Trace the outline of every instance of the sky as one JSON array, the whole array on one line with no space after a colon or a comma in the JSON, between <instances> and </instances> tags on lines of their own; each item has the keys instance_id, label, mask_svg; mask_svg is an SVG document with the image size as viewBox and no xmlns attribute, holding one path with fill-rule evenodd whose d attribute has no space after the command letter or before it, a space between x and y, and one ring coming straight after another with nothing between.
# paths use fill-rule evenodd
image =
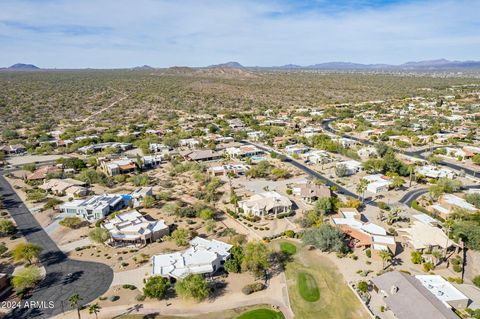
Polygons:
<instances>
[{"instance_id":1,"label":"sky","mask_svg":"<svg viewBox=\"0 0 480 319\"><path fill-rule=\"evenodd\" d=\"M8 66L15 63L31 63L43 68L117 68L147 65L158 67L181 66L205 66L234 60L246 66L275 66L289 64L308 65L331 61L345 61L361 63L382 63L399 64L404 62L444 58L452 60L480 60L480 1L450 0L349 0L326 1L320 0L136 0L0 0L0 66Z\"/></svg>"}]
</instances>

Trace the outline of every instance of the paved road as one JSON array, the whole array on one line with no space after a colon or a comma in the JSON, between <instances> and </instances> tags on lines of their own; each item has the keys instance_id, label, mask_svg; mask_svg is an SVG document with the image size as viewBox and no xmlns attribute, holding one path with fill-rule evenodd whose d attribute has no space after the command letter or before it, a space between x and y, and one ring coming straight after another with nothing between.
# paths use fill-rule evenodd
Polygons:
<instances>
[{"instance_id":1,"label":"paved road","mask_svg":"<svg viewBox=\"0 0 480 319\"><path fill-rule=\"evenodd\" d=\"M5 206L15 221L20 231L27 241L40 245L43 249L40 260L46 271L46 277L32 293L31 297L26 301L44 302L48 304L49 300L54 302L53 308L43 307L23 308L16 308L5 317L14 319L23 318L49 318L70 309L68 299L72 294L77 293L83 298L82 305L90 302L107 291L113 279L113 272L111 268L101 263L85 262L68 259L66 255L58 248L56 244L47 234L11 187L0 172L0 193L3 197Z\"/></svg>"},{"instance_id":2,"label":"paved road","mask_svg":"<svg viewBox=\"0 0 480 319\"><path fill-rule=\"evenodd\" d=\"M361 200L361 196L354 193L326 177L317 172L313 170L307 166L287 156L284 162L291 164L296 167L312 177L320 180L324 182L328 187L335 186L337 189L337 193ZM242 143L252 145L266 152L272 153L273 152L279 156L286 156L282 154L271 148L266 147L262 145L257 144L246 141L242 141ZM371 201L371 198L365 198L364 205L378 206L376 202Z\"/></svg>"},{"instance_id":3,"label":"paved road","mask_svg":"<svg viewBox=\"0 0 480 319\"><path fill-rule=\"evenodd\" d=\"M440 161L440 164L453 169L460 171L464 171L468 175L475 177L480 177L480 170L476 170L468 168L458 165L443 161ZM421 150L413 151L404 151L396 149L396 151L404 154L410 156L422 159L427 161L427 157L423 155L426 151L425 149ZM324 130L333 134L337 134L336 130L333 129L330 125L331 122L335 121L335 119L329 119L322 122L322 127ZM342 137L348 138L359 142L368 145L374 145L375 143L371 141L344 134ZM444 146L435 146L433 147L427 149L430 150L446 147Z\"/></svg>"}]
</instances>

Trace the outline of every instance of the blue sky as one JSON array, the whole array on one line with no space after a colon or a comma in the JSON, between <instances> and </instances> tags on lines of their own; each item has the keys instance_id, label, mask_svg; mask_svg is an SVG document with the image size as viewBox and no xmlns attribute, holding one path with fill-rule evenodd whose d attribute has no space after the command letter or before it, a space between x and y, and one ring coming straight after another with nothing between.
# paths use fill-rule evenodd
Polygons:
<instances>
[{"instance_id":1,"label":"blue sky","mask_svg":"<svg viewBox=\"0 0 480 319\"><path fill-rule=\"evenodd\" d=\"M128 67L146 64L158 67L166 67L176 65L202 66L236 60L244 65L272 66L292 63L306 65L330 61L349 61L363 63L401 63L409 61L442 58L461 60L480 60L480 1L448 0L399 1L395 0L340 0L336 1L318 0L265 0L261 1L247 0L61 0L0 0L0 66L7 66L19 62L35 64L42 67L73 68L93 67L98 68Z\"/></svg>"}]
</instances>

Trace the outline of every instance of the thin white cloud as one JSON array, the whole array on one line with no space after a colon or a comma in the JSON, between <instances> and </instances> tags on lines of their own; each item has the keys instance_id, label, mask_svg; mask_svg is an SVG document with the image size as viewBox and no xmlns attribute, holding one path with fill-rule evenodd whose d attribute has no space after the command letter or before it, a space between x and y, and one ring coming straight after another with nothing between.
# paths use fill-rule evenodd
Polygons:
<instances>
[{"instance_id":1,"label":"thin white cloud","mask_svg":"<svg viewBox=\"0 0 480 319\"><path fill-rule=\"evenodd\" d=\"M34 63L44 67L123 67L145 64L156 66L187 65L206 65L234 59L246 65L312 64L326 61L339 60L369 63L399 63L410 60L445 57L452 59L475 59L480 47L479 23L480 1L431 1L375 7L360 8L356 6L333 12L331 8L323 8L321 2L313 8L298 10L285 1L233 1L211 0L206 1L126 0L85 0L81 1L53 0L26 1L18 0L3 0L0 4L0 62L5 65L21 62Z\"/></svg>"}]
</instances>

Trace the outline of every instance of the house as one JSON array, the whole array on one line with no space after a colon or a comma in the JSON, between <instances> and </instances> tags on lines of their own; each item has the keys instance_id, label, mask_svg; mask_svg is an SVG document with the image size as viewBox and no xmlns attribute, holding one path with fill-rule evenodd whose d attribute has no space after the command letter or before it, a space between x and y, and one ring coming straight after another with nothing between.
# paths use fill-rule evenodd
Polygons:
<instances>
[{"instance_id":1,"label":"house","mask_svg":"<svg viewBox=\"0 0 480 319\"><path fill-rule=\"evenodd\" d=\"M97 195L85 200L74 200L60 205L60 209L63 213L72 214L83 218L86 220L91 221L105 218L110 213L127 207L131 199L129 195L104 194L102 195Z\"/></svg>"},{"instance_id":2,"label":"house","mask_svg":"<svg viewBox=\"0 0 480 319\"><path fill-rule=\"evenodd\" d=\"M337 163L336 166L338 168L342 166L344 166L346 170L345 173L346 176L353 175L360 171L362 168L362 163L358 161L354 160L349 160L345 161L342 161Z\"/></svg>"},{"instance_id":3,"label":"house","mask_svg":"<svg viewBox=\"0 0 480 319\"><path fill-rule=\"evenodd\" d=\"M154 155L148 155L141 157L142 168L145 169L150 169L158 167L163 161L163 154L156 154Z\"/></svg>"},{"instance_id":4,"label":"house","mask_svg":"<svg viewBox=\"0 0 480 319\"><path fill-rule=\"evenodd\" d=\"M302 154L301 153L301 157L315 164L325 164L331 162L332 160L330 156L327 151L321 150L311 150L307 152Z\"/></svg>"},{"instance_id":5,"label":"house","mask_svg":"<svg viewBox=\"0 0 480 319\"><path fill-rule=\"evenodd\" d=\"M60 173L64 170L63 169L53 165L49 165L51 166L44 166L35 170L35 171L27 176L27 180L33 181L38 180L42 180L46 178L50 174Z\"/></svg>"},{"instance_id":6,"label":"house","mask_svg":"<svg viewBox=\"0 0 480 319\"><path fill-rule=\"evenodd\" d=\"M248 132L247 135L248 139L253 141L257 141L261 139L265 134L261 131L251 131L253 132Z\"/></svg>"},{"instance_id":7,"label":"house","mask_svg":"<svg viewBox=\"0 0 480 319\"><path fill-rule=\"evenodd\" d=\"M331 192L329 187L324 185L320 185L312 183L307 183L305 184L301 184L297 186L292 188L293 194L302 198L305 202L309 203L313 203L320 198L324 198L325 197L329 198L331 196Z\"/></svg>"},{"instance_id":8,"label":"house","mask_svg":"<svg viewBox=\"0 0 480 319\"><path fill-rule=\"evenodd\" d=\"M111 159L101 158L99 160L101 169L109 176L115 176L121 174L126 174L134 171L137 167L136 163L131 159L125 158L115 159Z\"/></svg>"},{"instance_id":9,"label":"house","mask_svg":"<svg viewBox=\"0 0 480 319\"><path fill-rule=\"evenodd\" d=\"M264 152L255 146L251 145L242 145L244 146L234 147L230 147L225 149L225 153L229 155L232 158L236 158L251 157L262 153Z\"/></svg>"},{"instance_id":10,"label":"house","mask_svg":"<svg viewBox=\"0 0 480 319\"><path fill-rule=\"evenodd\" d=\"M190 241L191 247L183 251L167 254L152 256L152 275L156 275L169 278L180 279L192 274L212 275L221 268L230 255L230 250L233 246L217 240L209 240L198 237L196 237Z\"/></svg>"},{"instance_id":11,"label":"house","mask_svg":"<svg viewBox=\"0 0 480 319\"><path fill-rule=\"evenodd\" d=\"M417 220L415 220L411 226L407 228L398 229L398 233L403 237L404 237L408 245L412 248L419 251L428 250L428 251L435 247L442 249L447 249L453 247L459 247L453 240L449 239L447 235L439 228L427 223Z\"/></svg>"},{"instance_id":12,"label":"house","mask_svg":"<svg viewBox=\"0 0 480 319\"><path fill-rule=\"evenodd\" d=\"M456 288L449 282L441 276L437 275L416 275L415 278L420 281L422 285L430 291L434 296L448 307L455 309L463 310L469 306L470 299Z\"/></svg>"},{"instance_id":13,"label":"house","mask_svg":"<svg viewBox=\"0 0 480 319\"><path fill-rule=\"evenodd\" d=\"M251 214L255 216L263 217L267 215L275 215L275 216L279 213L284 213L289 211L292 207L292 202L287 197L283 196L278 193L274 191L261 192L263 193L252 195L248 200L244 200L239 202L239 206L243 211L245 215Z\"/></svg>"},{"instance_id":14,"label":"house","mask_svg":"<svg viewBox=\"0 0 480 319\"><path fill-rule=\"evenodd\" d=\"M194 148L200 145L200 141L198 139L194 138L190 138L188 139L180 139L179 141L179 145L183 147L185 147Z\"/></svg>"},{"instance_id":15,"label":"house","mask_svg":"<svg viewBox=\"0 0 480 319\"><path fill-rule=\"evenodd\" d=\"M104 150L108 148L115 148L121 151L125 151L129 150L133 148L133 144L129 143L110 142L106 142L104 143L100 143L92 145L85 146L78 149L78 151L87 154L85 153L90 153L99 152Z\"/></svg>"},{"instance_id":16,"label":"house","mask_svg":"<svg viewBox=\"0 0 480 319\"><path fill-rule=\"evenodd\" d=\"M223 157L223 153L217 151L207 150L195 150L193 151L181 151L180 154L182 156L187 160L191 161L202 162L216 161L222 159Z\"/></svg>"},{"instance_id":17,"label":"house","mask_svg":"<svg viewBox=\"0 0 480 319\"><path fill-rule=\"evenodd\" d=\"M358 150L357 153L362 159L367 159L375 157L377 157L377 152L375 148L376 147L368 146L367 147L363 147Z\"/></svg>"},{"instance_id":18,"label":"house","mask_svg":"<svg viewBox=\"0 0 480 319\"><path fill-rule=\"evenodd\" d=\"M372 252L372 256L375 258L379 258L378 253L383 250L388 250L395 254L396 252L396 242L393 236L389 236L384 228L376 224L367 221L364 215L359 213L355 208L339 208L339 211L337 215L330 217L330 224L340 230L351 239L351 245L355 247L364 248L370 248Z\"/></svg>"},{"instance_id":19,"label":"house","mask_svg":"<svg viewBox=\"0 0 480 319\"><path fill-rule=\"evenodd\" d=\"M431 165L425 165L423 166L419 166L417 169L417 174L418 174L431 178L448 178L452 179L455 177L455 173L449 169L436 167Z\"/></svg>"},{"instance_id":20,"label":"house","mask_svg":"<svg viewBox=\"0 0 480 319\"><path fill-rule=\"evenodd\" d=\"M81 197L87 195L87 189L84 182L68 178L66 179L51 179L47 181L42 185L39 186L39 188L58 196L64 196L66 195L74 197Z\"/></svg>"},{"instance_id":21,"label":"house","mask_svg":"<svg viewBox=\"0 0 480 319\"><path fill-rule=\"evenodd\" d=\"M296 154L298 155L304 153L306 153L309 149L310 148L302 144L295 144L293 145L289 145L285 147L287 154L292 155Z\"/></svg>"},{"instance_id":22,"label":"house","mask_svg":"<svg viewBox=\"0 0 480 319\"><path fill-rule=\"evenodd\" d=\"M137 211L131 211L116 215L113 219L112 219L102 225L102 227L109 231L114 245L137 244L145 245L161 239L165 236L169 234L169 228L163 220L150 220L148 219Z\"/></svg>"},{"instance_id":23,"label":"house","mask_svg":"<svg viewBox=\"0 0 480 319\"><path fill-rule=\"evenodd\" d=\"M240 164L226 164L228 165L214 166L209 168L208 171L211 175L216 176L227 176L229 173L237 175L241 175L246 173L251 166L250 165Z\"/></svg>"},{"instance_id":24,"label":"house","mask_svg":"<svg viewBox=\"0 0 480 319\"><path fill-rule=\"evenodd\" d=\"M445 194L440 196L437 204L432 205L428 207L428 210L435 214L437 214L444 219L446 219L457 209L461 209L473 213L477 212L479 210L475 206L469 203L464 199L455 195L451 194Z\"/></svg>"},{"instance_id":25,"label":"house","mask_svg":"<svg viewBox=\"0 0 480 319\"><path fill-rule=\"evenodd\" d=\"M171 149L170 147L163 144L155 143L151 143L150 142L149 147L150 152L154 153L158 153L165 154L165 155L170 154Z\"/></svg>"},{"instance_id":26,"label":"house","mask_svg":"<svg viewBox=\"0 0 480 319\"><path fill-rule=\"evenodd\" d=\"M0 146L0 151L2 151L6 154L21 154L26 152L26 149L23 145L19 144L14 144L16 145L8 145Z\"/></svg>"},{"instance_id":27,"label":"house","mask_svg":"<svg viewBox=\"0 0 480 319\"><path fill-rule=\"evenodd\" d=\"M143 205L143 201L145 197L149 196L153 196L153 188L151 187L140 187L136 189L129 195L133 198L132 199L133 207L138 207Z\"/></svg>"},{"instance_id":28,"label":"house","mask_svg":"<svg viewBox=\"0 0 480 319\"><path fill-rule=\"evenodd\" d=\"M402 319L460 319L446 303L438 299L430 290L425 287L419 279L403 272L395 271L390 271L372 279L373 287L374 291L382 297L388 311L392 311L395 318Z\"/></svg>"},{"instance_id":29,"label":"house","mask_svg":"<svg viewBox=\"0 0 480 319\"><path fill-rule=\"evenodd\" d=\"M389 177L379 174L375 174L371 175L368 175L363 178L368 181L368 184L366 190L371 193L374 194L378 194L383 193L388 191L389 187L392 183L392 182Z\"/></svg>"}]
</instances>

